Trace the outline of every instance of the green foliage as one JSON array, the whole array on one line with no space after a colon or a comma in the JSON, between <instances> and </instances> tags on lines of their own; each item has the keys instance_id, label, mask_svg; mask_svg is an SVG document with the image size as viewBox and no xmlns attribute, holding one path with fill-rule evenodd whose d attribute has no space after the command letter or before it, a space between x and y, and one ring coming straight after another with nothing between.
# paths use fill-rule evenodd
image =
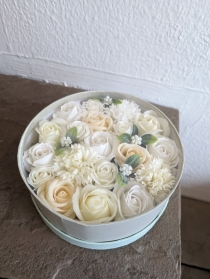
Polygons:
<instances>
[{"instance_id":1,"label":"green foliage","mask_svg":"<svg viewBox=\"0 0 210 279\"><path fill-rule=\"evenodd\" d=\"M128 160L125 161L125 165L126 164L130 165L134 170L140 163L140 155L138 154L134 154L136 155L133 155L126 159Z\"/></svg>"}]
</instances>

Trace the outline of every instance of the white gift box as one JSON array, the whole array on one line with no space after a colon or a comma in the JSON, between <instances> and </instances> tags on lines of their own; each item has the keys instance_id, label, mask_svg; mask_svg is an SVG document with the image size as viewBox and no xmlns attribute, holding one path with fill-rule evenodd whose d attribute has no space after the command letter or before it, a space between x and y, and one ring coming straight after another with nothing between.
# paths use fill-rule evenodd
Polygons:
<instances>
[{"instance_id":1,"label":"white gift box","mask_svg":"<svg viewBox=\"0 0 210 279\"><path fill-rule=\"evenodd\" d=\"M152 227L151 224L155 223L157 219L166 208L168 201L175 190L180 180L183 169L183 163L184 161L182 144L176 129L169 119L157 108L153 105L133 96L121 93L100 91L88 91L86 92L78 93L63 98L49 105L38 114L34 118L28 125L23 134L19 145L18 154L18 165L20 173L26 185L32 196L32 199L41 215L48 225L56 233L65 239L64 234L71 239L76 239L82 243L88 242L99 243L114 242L136 235L141 231L144 230L148 231L148 228ZM34 130L42 119L51 119L53 114L58 107L70 101L86 100L95 97L100 98L104 98L108 95L115 99L125 99L132 100L140 106L142 112L149 110L155 111L159 117L163 117L169 122L170 130L170 138L176 142L180 157L176 177L176 183L167 197L150 211L140 215L121 221L115 221L101 224L89 225L77 220L73 220L54 211L45 204L34 192L27 181L28 174L23 165L23 152L38 141L38 133ZM68 241L74 244L78 245L78 243L74 241ZM90 249L92 245L85 245ZM126 245L124 243L122 240L122 245ZM119 243L116 247L120 247ZM80 246L86 247L81 244Z\"/></svg>"}]
</instances>

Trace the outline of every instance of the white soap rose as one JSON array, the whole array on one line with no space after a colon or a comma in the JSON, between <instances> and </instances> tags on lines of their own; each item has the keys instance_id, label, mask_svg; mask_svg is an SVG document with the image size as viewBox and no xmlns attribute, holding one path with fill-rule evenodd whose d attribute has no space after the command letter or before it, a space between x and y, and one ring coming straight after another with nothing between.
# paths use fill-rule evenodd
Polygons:
<instances>
[{"instance_id":1,"label":"white soap rose","mask_svg":"<svg viewBox=\"0 0 210 279\"><path fill-rule=\"evenodd\" d=\"M94 168L94 172L92 175L93 179L95 183L95 186L101 187L109 189L113 188L114 185L116 181L117 173L118 175L118 170L117 166L109 161L105 160L100 160L99 162L95 164Z\"/></svg>"},{"instance_id":2,"label":"white soap rose","mask_svg":"<svg viewBox=\"0 0 210 279\"><path fill-rule=\"evenodd\" d=\"M32 169L30 173L29 172L29 177L27 179L28 183L30 184L37 189L38 188L42 185L44 184L52 178L54 178L54 172L53 172L51 167L43 166L39 166L32 168Z\"/></svg>"},{"instance_id":3,"label":"white soap rose","mask_svg":"<svg viewBox=\"0 0 210 279\"><path fill-rule=\"evenodd\" d=\"M98 100L94 99L90 99L87 101L82 103L83 110L84 109L86 109L88 111L102 111L104 107L102 103Z\"/></svg>"},{"instance_id":4,"label":"white soap rose","mask_svg":"<svg viewBox=\"0 0 210 279\"><path fill-rule=\"evenodd\" d=\"M117 210L117 202L116 195L112 192L106 189L98 188L92 185L87 185L82 189L81 187L77 187L75 194L73 196L73 207L76 214L79 220L86 223L93 224L98 224L111 221L115 217Z\"/></svg>"},{"instance_id":5,"label":"white soap rose","mask_svg":"<svg viewBox=\"0 0 210 279\"><path fill-rule=\"evenodd\" d=\"M67 127L69 129L73 127L76 127L77 129L77 138L82 141L83 140L90 134L90 130L88 124L82 121L74 121L74 122L69 124Z\"/></svg>"},{"instance_id":6,"label":"white soap rose","mask_svg":"<svg viewBox=\"0 0 210 279\"><path fill-rule=\"evenodd\" d=\"M129 181L127 185L123 187L118 187L114 189L115 192L117 197L118 203L118 209L117 214L115 218L115 220L122 220L139 215L146 212L150 210L154 207L154 198L146 191L144 186L139 183L135 181Z\"/></svg>"},{"instance_id":7,"label":"white soap rose","mask_svg":"<svg viewBox=\"0 0 210 279\"><path fill-rule=\"evenodd\" d=\"M67 124L65 120L58 118L54 119L50 120L52 121L44 120L43 120L39 122L39 126L35 129L39 134L39 143L43 142L52 141L56 142L60 141L60 138L64 136L66 132L66 127L65 129L66 124Z\"/></svg>"},{"instance_id":8,"label":"white soap rose","mask_svg":"<svg viewBox=\"0 0 210 279\"><path fill-rule=\"evenodd\" d=\"M82 107L79 102L71 101L63 105L53 114L53 118L61 118L67 121L68 123L74 121L79 120L81 117L82 111Z\"/></svg>"},{"instance_id":9,"label":"white soap rose","mask_svg":"<svg viewBox=\"0 0 210 279\"><path fill-rule=\"evenodd\" d=\"M132 132L133 124L131 122L125 121L119 121L114 124L113 125L114 132L118 135L120 135L124 133L131 134Z\"/></svg>"},{"instance_id":10,"label":"white soap rose","mask_svg":"<svg viewBox=\"0 0 210 279\"><path fill-rule=\"evenodd\" d=\"M98 132L91 133L89 136L84 139L84 143L91 147L100 157L106 158L109 160L110 160L115 156L115 152L119 144L117 137L111 133L98 131Z\"/></svg>"},{"instance_id":11,"label":"white soap rose","mask_svg":"<svg viewBox=\"0 0 210 279\"><path fill-rule=\"evenodd\" d=\"M55 157L53 143L37 143L24 152L23 161L24 159L24 165L27 171L30 172L33 165L34 166L49 166L53 165L53 160Z\"/></svg>"},{"instance_id":12,"label":"white soap rose","mask_svg":"<svg viewBox=\"0 0 210 279\"><path fill-rule=\"evenodd\" d=\"M177 166L179 161L179 158L178 149L176 145L175 141L169 138L161 137L159 136L157 141L153 144L147 146L147 151L148 149L149 153L155 157L157 157L161 158L173 168Z\"/></svg>"},{"instance_id":13,"label":"white soap rose","mask_svg":"<svg viewBox=\"0 0 210 279\"><path fill-rule=\"evenodd\" d=\"M167 120L161 117L158 117L158 116L155 111L149 110L147 111L146 111L138 117L135 123L138 128L139 135L141 136L145 134L160 134L166 137L168 137L170 133L170 128Z\"/></svg>"},{"instance_id":14,"label":"white soap rose","mask_svg":"<svg viewBox=\"0 0 210 279\"><path fill-rule=\"evenodd\" d=\"M73 219L75 218L75 214L73 210L72 199L72 197L74 193L74 185L68 180L64 180L57 178L47 182L47 183L39 187L37 194L41 200L45 202L48 206L57 212L66 216Z\"/></svg>"}]
</instances>

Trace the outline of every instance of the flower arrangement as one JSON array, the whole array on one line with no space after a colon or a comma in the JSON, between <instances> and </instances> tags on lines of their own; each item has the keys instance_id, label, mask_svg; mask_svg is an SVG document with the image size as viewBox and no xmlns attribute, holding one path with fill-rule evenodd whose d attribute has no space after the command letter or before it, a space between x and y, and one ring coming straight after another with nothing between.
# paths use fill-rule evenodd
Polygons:
<instances>
[{"instance_id":1,"label":"flower arrangement","mask_svg":"<svg viewBox=\"0 0 210 279\"><path fill-rule=\"evenodd\" d=\"M38 134L39 141L24 152L23 158L25 169L29 172L27 180L32 188L45 205L58 213L70 218L89 224L97 224L114 221L119 221L139 215L152 209L167 196L176 183L176 172L179 161L178 149L175 142L170 137L170 128L167 120L157 115L153 110L142 112L140 106L134 102L124 99L113 99L108 96L103 99L93 98L82 102L71 101L58 108L53 114L50 120L45 119L39 122L35 130Z\"/></svg>"}]
</instances>

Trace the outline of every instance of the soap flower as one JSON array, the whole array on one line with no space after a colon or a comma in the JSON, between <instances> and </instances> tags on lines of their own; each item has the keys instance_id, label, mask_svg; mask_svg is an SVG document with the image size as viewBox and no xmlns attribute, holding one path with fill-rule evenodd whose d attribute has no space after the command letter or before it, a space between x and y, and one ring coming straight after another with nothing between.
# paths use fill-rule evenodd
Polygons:
<instances>
[{"instance_id":1,"label":"soap flower","mask_svg":"<svg viewBox=\"0 0 210 279\"><path fill-rule=\"evenodd\" d=\"M66 131L66 124L67 124L65 120L58 118L54 119L50 120L52 121L44 120L40 121L38 127L34 129L38 132L39 136L39 143L44 142L50 141L51 142L59 142L61 137L62 137L65 135Z\"/></svg>"},{"instance_id":2,"label":"soap flower","mask_svg":"<svg viewBox=\"0 0 210 279\"><path fill-rule=\"evenodd\" d=\"M87 123L91 131L95 132L96 131L108 131L112 130L113 122L112 118L107 115L104 113L97 111L93 111L95 110L91 111L90 111L83 117L83 121Z\"/></svg>"},{"instance_id":3,"label":"soap flower","mask_svg":"<svg viewBox=\"0 0 210 279\"><path fill-rule=\"evenodd\" d=\"M75 144L58 156L56 156L55 161L53 168L57 175L62 178L68 178L72 181L76 183L78 185L83 186L89 183L92 183L93 179L91 175L94 171L93 167L94 167L95 164L99 159L96 152L91 148L80 144Z\"/></svg>"},{"instance_id":4,"label":"soap flower","mask_svg":"<svg viewBox=\"0 0 210 279\"><path fill-rule=\"evenodd\" d=\"M135 176L136 181L139 182L144 185L146 189L149 193L155 197L159 194L163 195L163 191L167 194L169 193L172 188L173 188L176 181L175 177L172 173L170 169L170 165L164 162L165 161L161 158L152 158L151 162L149 162L146 164L142 164L138 170L136 171Z\"/></svg>"},{"instance_id":5,"label":"soap flower","mask_svg":"<svg viewBox=\"0 0 210 279\"><path fill-rule=\"evenodd\" d=\"M166 163L170 165L170 168L173 168L177 166L179 161L179 154L178 149L175 142L172 139L159 136L157 136L158 139L154 144L148 145L147 149L150 154L154 156L152 157L162 158Z\"/></svg>"},{"instance_id":6,"label":"soap flower","mask_svg":"<svg viewBox=\"0 0 210 279\"><path fill-rule=\"evenodd\" d=\"M112 189L115 184L117 175L118 174L118 170L117 165L107 160L104 160L102 159L94 165L94 171L92 175L93 180L96 186L108 189Z\"/></svg>"},{"instance_id":7,"label":"soap flower","mask_svg":"<svg viewBox=\"0 0 210 279\"><path fill-rule=\"evenodd\" d=\"M55 175L52 168L48 166L37 166L33 168L32 168L27 179L28 183L34 187L36 189L37 189L42 185L44 184L51 179L54 178Z\"/></svg>"},{"instance_id":8,"label":"soap flower","mask_svg":"<svg viewBox=\"0 0 210 279\"><path fill-rule=\"evenodd\" d=\"M161 117L158 117L157 113L151 110L147 110L149 111L145 111L142 115L141 113L137 119L136 117L135 123L138 128L139 135L141 136L145 134L155 134L153 135L159 134L165 137L169 137L170 133L170 129L169 124L167 120Z\"/></svg>"},{"instance_id":9,"label":"soap flower","mask_svg":"<svg viewBox=\"0 0 210 279\"><path fill-rule=\"evenodd\" d=\"M73 219L75 218L75 214L73 208L72 201L72 197L74 193L75 188L72 182L68 180L58 179L60 178L54 178L56 179L49 180L47 183L40 186L37 192L38 197L46 204L51 208L57 212L63 215Z\"/></svg>"},{"instance_id":10,"label":"soap flower","mask_svg":"<svg viewBox=\"0 0 210 279\"><path fill-rule=\"evenodd\" d=\"M69 129L75 127L77 128L77 137L78 141L80 141L84 140L88 135L89 137L90 131L88 124L82 121L75 121L67 125L67 129Z\"/></svg>"},{"instance_id":11,"label":"soap flower","mask_svg":"<svg viewBox=\"0 0 210 279\"><path fill-rule=\"evenodd\" d=\"M116 150L119 144L119 142L116 136L116 135L113 134L108 132L99 131L91 133L88 137L87 136L84 140L84 143L88 146L92 148L97 153L99 157L106 158L106 159L111 161L111 160L115 155Z\"/></svg>"},{"instance_id":12,"label":"soap flower","mask_svg":"<svg viewBox=\"0 0 210 279\"><path fill-rule=\"evenodd\" d=\"M113 104L108 108L106 109L107 111L113 119L115 123L119 121L129 122L133 123L136 119L141 114L141 110L137 104L135 102L124 99L125 100L122 100L121 104L116 104L118 105Z\"/></svg>"},{"instance_id":13,"label":"soap flower","mask_svg":"<svg viewBox=\"0 0 210 279\"><path fill-rule=\"evenodd\" d=\"M135 155L140 155L140 164L144 164L148 162L150 162L150 155L148 151L144 148L138 145L134 144L121 143L118 147L117 151L116 152L116 157L117 161L121 164L124 164L125 162L130 156ZM133 172L138 169L140 165L133 170Z\"/></svg>"},{"instance_id":14,"label":"soap flower","mask_svg":"<svg viewBox=\"0 0 210 279\"><path fill-rule=\"evenodd\" d=\"M75 213L79 220L85 223L92 224L97 224L109 222L114 219L117 211L117 200L116 195L112 192L106 189L99 188L93 185L88 184L84 188L78 187L77 188L73 196L73 208Z\"/></svg>"},{"instance_id":15,"label":"soap flower","mask_svg":"<svg viewBox=\"0 0 210 279\"><path fill-rule=\"evenodd\" d=\"M67 103L66 103L59 108L53 115L53 118L60 118L65 120L69 123L73 121L80 120L80 119L82 116L82 107L80 103L79 102L71 101Z\"/></svg>"},{"instance_id":16,"label":"soap flower","mask_svg":"<svg viewBox=\"0 0 210 279\"><path fill-rule=\"evenodd\" d=\"M89 99L89 100L82 103L82 108L88 111L96 111L100 112L98 111L102 112L104 108L103 104L98 100L96 99Z\"/></svg>"},{"instance_id":17,"label":"soap flower","mask_svg":"<svg viewBox=\"0 0 210 279\"><path fill-rule=\"evenodd\" d=\"M49 142L45 143L38 143L30 147L28 150L24 151L23 159L24 163L24 165L27 171L30 172L32 168L32 166L51 166L53 165L55 156L54 151L54 143L52 142Z\"/></svg>"},{"instance_id":18,"label":"soap flower","mask_svg":"<svg viewBox=\"0 0 210 279\"><path fill-rule=\"evenodd\" d=\"M115 218L116 221L122 220L142 214L147 212L153 208L154 206L154 200L153 196L149 194L146 190L144 185L135 181L130 180L126 186L122 187L116 187L114 188L114 192L116 193L118 204L118 209L117 214Z\"/></svg>"}]
</instances>

